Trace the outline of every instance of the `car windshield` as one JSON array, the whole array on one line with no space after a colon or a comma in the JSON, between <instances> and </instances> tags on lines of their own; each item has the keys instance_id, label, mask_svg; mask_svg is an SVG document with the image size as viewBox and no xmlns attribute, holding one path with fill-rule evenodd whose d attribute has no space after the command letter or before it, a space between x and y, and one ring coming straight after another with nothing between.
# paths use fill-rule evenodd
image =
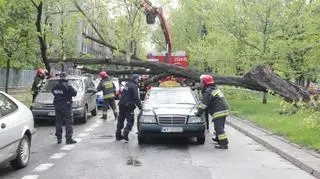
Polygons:
<instances>
[{"instance_id":1,"label":"car windshield","mask_svg":"<svg viewBox=\"0 0 320 179\"><path fill-rule=\"evenodd\" d=\"M84 86L82 80L78 79L68 79L68 81L71 85L72 86L78 91L82 91L84 90ZM57 79L53 79L55 80L49 80L42 89L41 91L44 92L51 93L52 88L57 84L59 80Z\"/></svg>"},{"instance_id":2,"label":"car windshield","mask_svg":"<svg viewBox=\"0 0 320 179\"><path fill-rule=\"evenodd\" d=\"M191 91L187 90L153 90L149 92L149 93L146 97L145 104L153 106L161 104L192 104L192 105L196 104L196 101Z\"/></svg>"}]
</instances>

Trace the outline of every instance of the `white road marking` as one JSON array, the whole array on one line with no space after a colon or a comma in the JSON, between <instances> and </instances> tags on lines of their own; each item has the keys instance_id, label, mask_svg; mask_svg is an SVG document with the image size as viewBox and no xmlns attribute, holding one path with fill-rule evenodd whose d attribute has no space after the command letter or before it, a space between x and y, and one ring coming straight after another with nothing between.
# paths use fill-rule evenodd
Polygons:
<instances>
[{"instance_id":1,"label":"white road marking","mask_svg":"<svg viewBox=\"0 0 320 179\"><path fill-rule=\"evenodd\" d=\"M50 158L51 159L60 159L65 156L66 153L57 153L53 154Z\"/></svg>"},{"instance_id":2,"label":"white road marking","mask_svg":"<svg viewBox=\"0 0 320 179\"><path fill-rule=\"evenodd\" d=\"M40 176L38 175L27 175L22 178L23 179L36 179Z\"/></svg>"},{"instance_id":3,"label":"white road marking","mask_svg":"<svg viewBox=\"0 0 320 179\"><path fill-rule=\"evenodd\" d=\"M80 137L85 137L89 135L88 133L81 133L77 136Z\"/></svg>"},{"instance_id":4,"label":"white road marking","mask_svg":"<svg viewBox=\"0 0 320 179\"><path fill-rule=\"evenodd\" d=\"M33 171L36 172L41 172L46 170L50 168L55 164L52 163L48 163L44 164L41 164L34 169Z\"/></svg>"},{"instance_id":5,"label":"white road marking","mask_svg":"<svg viewBox=\"0 0 320 179\"><path fill-rule=\"evenodd\" d=\"M74 145L66 145L61 148L61 150L70 150L76 145L72 144Z\"/></svg>"}]
</instances>

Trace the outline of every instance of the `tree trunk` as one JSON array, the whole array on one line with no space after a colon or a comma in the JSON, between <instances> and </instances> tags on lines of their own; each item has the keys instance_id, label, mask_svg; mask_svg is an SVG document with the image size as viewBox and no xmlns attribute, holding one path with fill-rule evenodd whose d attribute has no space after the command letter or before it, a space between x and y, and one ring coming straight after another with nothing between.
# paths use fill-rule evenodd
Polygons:
<instances>
[{"instance_id":1,"label":"tree trunk","mask_svg":"<svg viewBox=\"0 0 320 179\"><path fill-rule=\"evenodd\" d=\"M227 76L219 76L211 74L215 79L215 83L219 85L225 85L236 86L263 92L267 92L271 94L279 94L286 101L291 103L296 102L302 101L306 103L310 101L310 92L306 89L300 86L294 84L281 78L280 76L276 75L270 67L261 65L254 68L241 77ZM195 70L185 68L170 64L158 62L155 62L132 60L128 63L125 58L105 59L90 59L70 58L65 60L68 62L72 62L76 64L112 64L128 66L132 66L148 68L147 69L160 71L159 74L166 73L167 76L172 75L179 77L187 78L195 81L199 81L200 72ZM59 62L59 58L49 58L50 62L54 63ZM320 90L312 93L316 95L320 94Z\"/></svg>"},{"instance_id":2,"label":"tree trunk","mask_svg":"<svg viewBox=\"0 0 320 179\"><path fill-rule=\"evenodd\" d=\"M8 58L7 61L6 73L5 86L5 92L8 93L9 80L10 66L10 62L11 58Z\"/></svg>"},{"instance_id":3,"label":"tree trunk","mask_svg":"<svg viewBox=\"0 0 320 179\"><path fill-rule=\"evenodd\" d=\"M45 67L50 74L51 67L50 69L50 65L47 59L47 54L46 56L47 48L46 41L44 39L41 26L42 13L43 7L43 1L40 1L39 5L35 5L37 9L37 17L35 25L36 25L37 33L38 38L40 45L41 56L43 61L45 65Z\"/></svg>"},{"instance_id":4,"label":"tree trunk","mask_svg":"<svg viewBox=\"0 0 320 179\"><path fill-rule=\"evenodd\" d=\"M267 104L267 93L264 92L263 94L262 103L263 104Z\"/></svg>"}]
</instances>

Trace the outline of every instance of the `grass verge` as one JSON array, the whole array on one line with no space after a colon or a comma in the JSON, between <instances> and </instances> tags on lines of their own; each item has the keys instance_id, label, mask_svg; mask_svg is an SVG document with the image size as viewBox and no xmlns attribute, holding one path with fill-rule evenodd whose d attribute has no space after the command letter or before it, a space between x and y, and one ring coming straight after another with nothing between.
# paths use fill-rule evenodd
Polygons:
<instances>
[{"instance_id":1,"label":"grass verge","mask_svg":"<svg viewBox=\"0 0 320 179\"><path fill-rule=\"evenodd\" d=\"M274 96L268 95L268 104L262 104L262 93L255 92L248 90L226 87L221 88L230 106L231 114L254 122L260 126L286 138L295 143L315 150L320 151L320 112L314 112L303 109L299 110L295 109L292 105L284 102L279 98Z\"/></svg>"}]
</instances>

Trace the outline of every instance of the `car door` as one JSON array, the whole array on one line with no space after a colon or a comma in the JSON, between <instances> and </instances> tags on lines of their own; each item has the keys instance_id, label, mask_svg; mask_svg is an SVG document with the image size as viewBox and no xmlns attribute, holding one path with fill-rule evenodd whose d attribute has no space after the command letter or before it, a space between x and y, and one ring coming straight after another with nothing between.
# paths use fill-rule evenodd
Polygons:
<instances>
[{"instance_id":1,"label":"car door","mask_svg":"<svg viewBox=\"0 0 320 179\"><path fill-rule=\"evenodd\" d=\"M20 139L20 134L19 130L17 131L19 123L19 120L21 117L18 112L18 105L8 98L4 93L0 93L0 163L5 160L15 155L16 151L16 147Z\"/></svg>"},{"instance_id":2,"label":"car door","mask_svg":"<svg viewBox=\"0 0 320 179\"><path fill-rule=\"evenodd\" d=\"M91 107L91 110L94 110L96 107L96 94L94 93L89 93L89 103ZM91 79L87 79L88 90L89 89L95 89L95 86L92 80Z\"/></svg>"}]
</instances>

